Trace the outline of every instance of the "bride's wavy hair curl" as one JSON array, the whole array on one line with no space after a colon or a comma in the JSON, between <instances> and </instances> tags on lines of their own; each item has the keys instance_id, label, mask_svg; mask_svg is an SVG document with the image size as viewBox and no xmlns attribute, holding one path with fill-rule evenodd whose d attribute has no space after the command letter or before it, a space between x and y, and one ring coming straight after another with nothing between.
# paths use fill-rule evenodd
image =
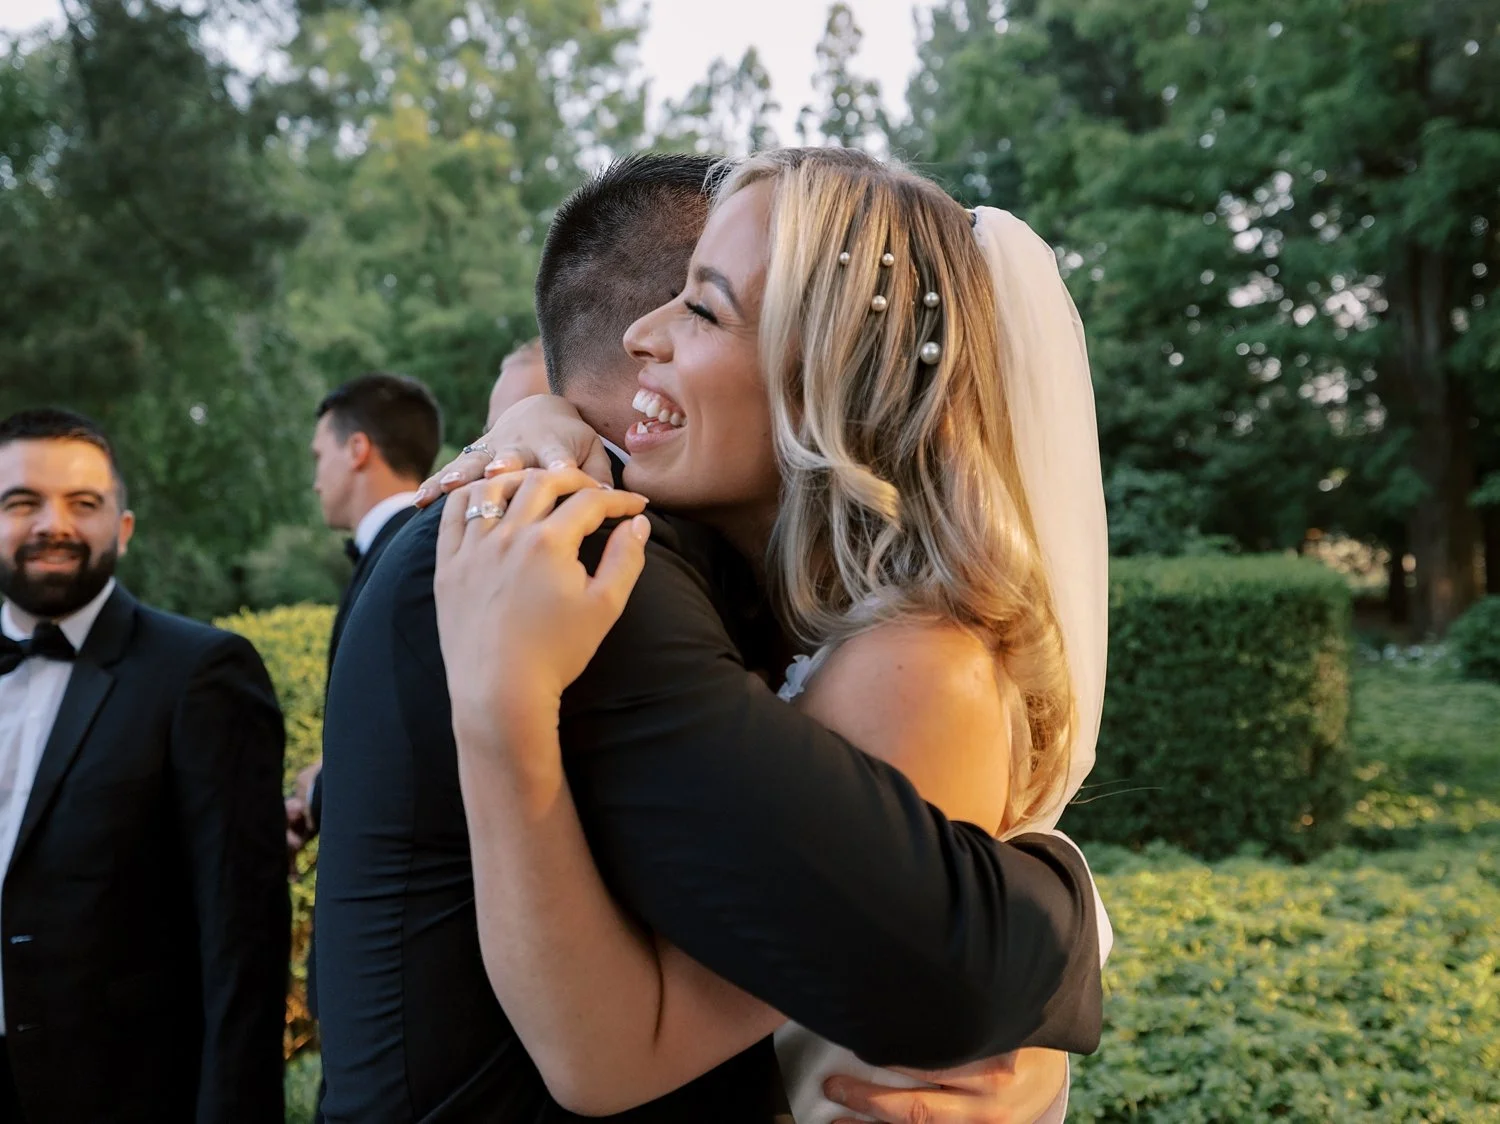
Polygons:
<instances>
[{"instance_id":1,"label":"bride's wavy hair curl","mask_svg":"<svg viewBox=\"0 0 1500 1124\"><path fill-rule=\"evenodd\" d=\"M1067 779L1075 706L1063 640L1014 449L1003 384L1009 368L991 275L975 240L969 214L930 180L852 149L769 150L740 163L717 189L718 202L757 182L772 184L771 247L758 337L783 480L779 512L769 548L768 575L783 619L809 645L840 641L884 621L955 621L980 637L994 653L1012 730L1010 794L1003 828L1010 830L1041 815L1057 800ZM926 342L941 347L936 364L921 360Z\"/></svg>"}]
</instances>

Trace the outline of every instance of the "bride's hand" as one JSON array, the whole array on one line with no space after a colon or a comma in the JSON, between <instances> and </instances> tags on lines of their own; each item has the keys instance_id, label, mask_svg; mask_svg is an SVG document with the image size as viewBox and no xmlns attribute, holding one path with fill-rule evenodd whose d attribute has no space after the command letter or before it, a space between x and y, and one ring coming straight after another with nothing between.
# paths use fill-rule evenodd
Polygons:
<instances>
[{"instance_id":1,"label":"bride's hand","mask_svg":"<svg viewBox=\"0 0 1500 1124\"><path fill-rule=\"evenodd\" d=\"M862 1119L893 1123L921 1120L939 1124L1031 1124L1062 1119L1056 1110L1068 1077L1067 1054L1043 1048L1023 1048L1013 1053L990 1058L948 1070L930 1071L893 1067L893 1071L927 1083L924 1088L897 1088L841 1075L826 1080L823 1092L834 1102L862 1114ZM840 1117L833 1124L856 1124L855 1117Z\"/></svg>"},{"instance_id":2,"label":"bride's hand","mask_svg":"<svg viewBox=\"0 0 1500 1124\"><path fill-rule=\"evenodd\" d=\"M441 519L434 586L441 649L448 675L455 725L500 723L509 708L552 708L554 712L563 689L581 673L621 613L642 569L649 524L643 515L646 498L630 492L603 488L578 468L517 472L468 485L449 497ZM591 577L578 556L583 540L610 518L625 519L611 534L596 571Z\"/></svg>"},{"instance_id":3,"label":"bride's hand","mask_svg":"<svg viewBox=\"0 0 1500 1124\"><path fill-rule=\"evenodd\" d=\"M563 398L550 395L537 395L522 399L507 409L485 435L466 448L470 448L424 481L414 502L419 507L427 506L443 494L486 477L528 468L580 467L594 480L607 486L614 480L609 455L597 433L581 418L573 405Z\"/></svg>"}]
</instances>

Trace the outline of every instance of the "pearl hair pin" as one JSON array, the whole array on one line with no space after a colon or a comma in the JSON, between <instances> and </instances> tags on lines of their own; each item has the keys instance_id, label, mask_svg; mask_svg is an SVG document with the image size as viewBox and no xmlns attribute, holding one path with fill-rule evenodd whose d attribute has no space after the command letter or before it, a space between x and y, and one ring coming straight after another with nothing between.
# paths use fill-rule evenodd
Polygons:
<instances>
[{"instance_id":1,"label":"pearl hair pin","mask_svg":"<svg viewBox=\"0 0 1500 1124\"><path fill-rule=\"evenodd\" d=\"M894 254L887 250L881 257L880 262L881 266L888 268L894 265L895 259Z\"/></svg>"},{"instance_id":2,"label":"pearl hair pin","mask_svg":"<svg viewBox=\"0 0 1500 1124\"><path fill-rule=\"evenodd\" d=\"M850 253L847 251L842 251L838 256L837 261L840 266L847 266L851 259Z\"/></svg>"},{"instance_id":3,"label":"pearl hair pin","mask_svg":"<svg viewBox=\"0 0 1500 1124\"><path fill-rule=\"evenodd\" d=\"M888 302L885 296L877 293L871 300L871 309L877 313L881 313L885 311L888 306Z\"/></svg>"},{"instance_id":4,"label":"pearl hair pin","mask_svg":"<svg viewBox=\"0 0 1500 1124\"><path fill-rule=\"evenodd\" d=\"M922 362L929 365L935 365L941 357L942 350L940 344L934 341L928 341L922 345L919 351L919 357Z\"/></svg>"},{"instance_id":5,"label":"pearl hair pin","mask_svg":"<svg viewBox=\"0 0 1500 1124\"><path fill-rule=\"evenodd\" d=\"M938 307L940 303L940 295L934 291L928 291L923 298L923 304L929 309Z\"/></svg>"}]
</instances>

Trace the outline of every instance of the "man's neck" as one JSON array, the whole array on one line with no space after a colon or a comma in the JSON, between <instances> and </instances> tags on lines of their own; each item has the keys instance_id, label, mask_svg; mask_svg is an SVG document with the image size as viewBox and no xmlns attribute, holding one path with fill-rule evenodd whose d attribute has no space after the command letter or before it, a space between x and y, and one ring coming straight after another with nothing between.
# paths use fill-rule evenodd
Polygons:
<instances>
[{"instance_id":1,"label":"man's neck","mask_svg":"<svg viewBox=\"0 0 1500 1124\"><path fill-rule=\"evenodd\" d=\"M375 503L366 508L352 529L352 536L358 549L363 553L368 550L382 528L397 511L410 504L415 495L415 486L407 489L388 494Z\"/></svg>"}]
</instances>

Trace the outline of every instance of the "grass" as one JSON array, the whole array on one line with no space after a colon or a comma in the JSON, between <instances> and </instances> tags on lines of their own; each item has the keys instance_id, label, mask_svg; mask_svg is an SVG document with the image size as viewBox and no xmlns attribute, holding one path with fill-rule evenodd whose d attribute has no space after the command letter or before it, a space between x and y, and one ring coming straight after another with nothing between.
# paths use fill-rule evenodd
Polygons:
<instances>
[{"instance_id":1,"label":"grass","mask_svg":"<svg viewBox=\"0 0 1500 1124\"><path fill-rule=\"evenodd\" d=\"M1106 1030L1101 1051L1076 1066L1070 1120L1212 1124L1247 1121L1500 1124L1500 781L1500 686L1458 681L1441 667L1379 665L1356 671L1352 733L1362 789L1349 815L1349 844L1310 864L1295 866L1248 855L1209 864L1160 845L1135 853L1119 847L1088 847L1115 928L1116 946L1106 973ZM303 1056L288 1069L288 1122L310 1122L318 1077L316 1057Z\"/></svg>"},{"instance_id":2,"label":"grass","mask_svg":"<svg viewBox=\"0 0 1500 1124\"><path fill-rule=\"evenodd\" d=\"M1416 845L1424 841L1475 836L1494 840L1500 833L1500 685L1456 679L1443 667L1374 667L1361 668L1356 672L1352 735L1359 757L1356 773L1364 789L1349 815L1352 843L1371 849Z\"/></svg>"}]
</instances>

